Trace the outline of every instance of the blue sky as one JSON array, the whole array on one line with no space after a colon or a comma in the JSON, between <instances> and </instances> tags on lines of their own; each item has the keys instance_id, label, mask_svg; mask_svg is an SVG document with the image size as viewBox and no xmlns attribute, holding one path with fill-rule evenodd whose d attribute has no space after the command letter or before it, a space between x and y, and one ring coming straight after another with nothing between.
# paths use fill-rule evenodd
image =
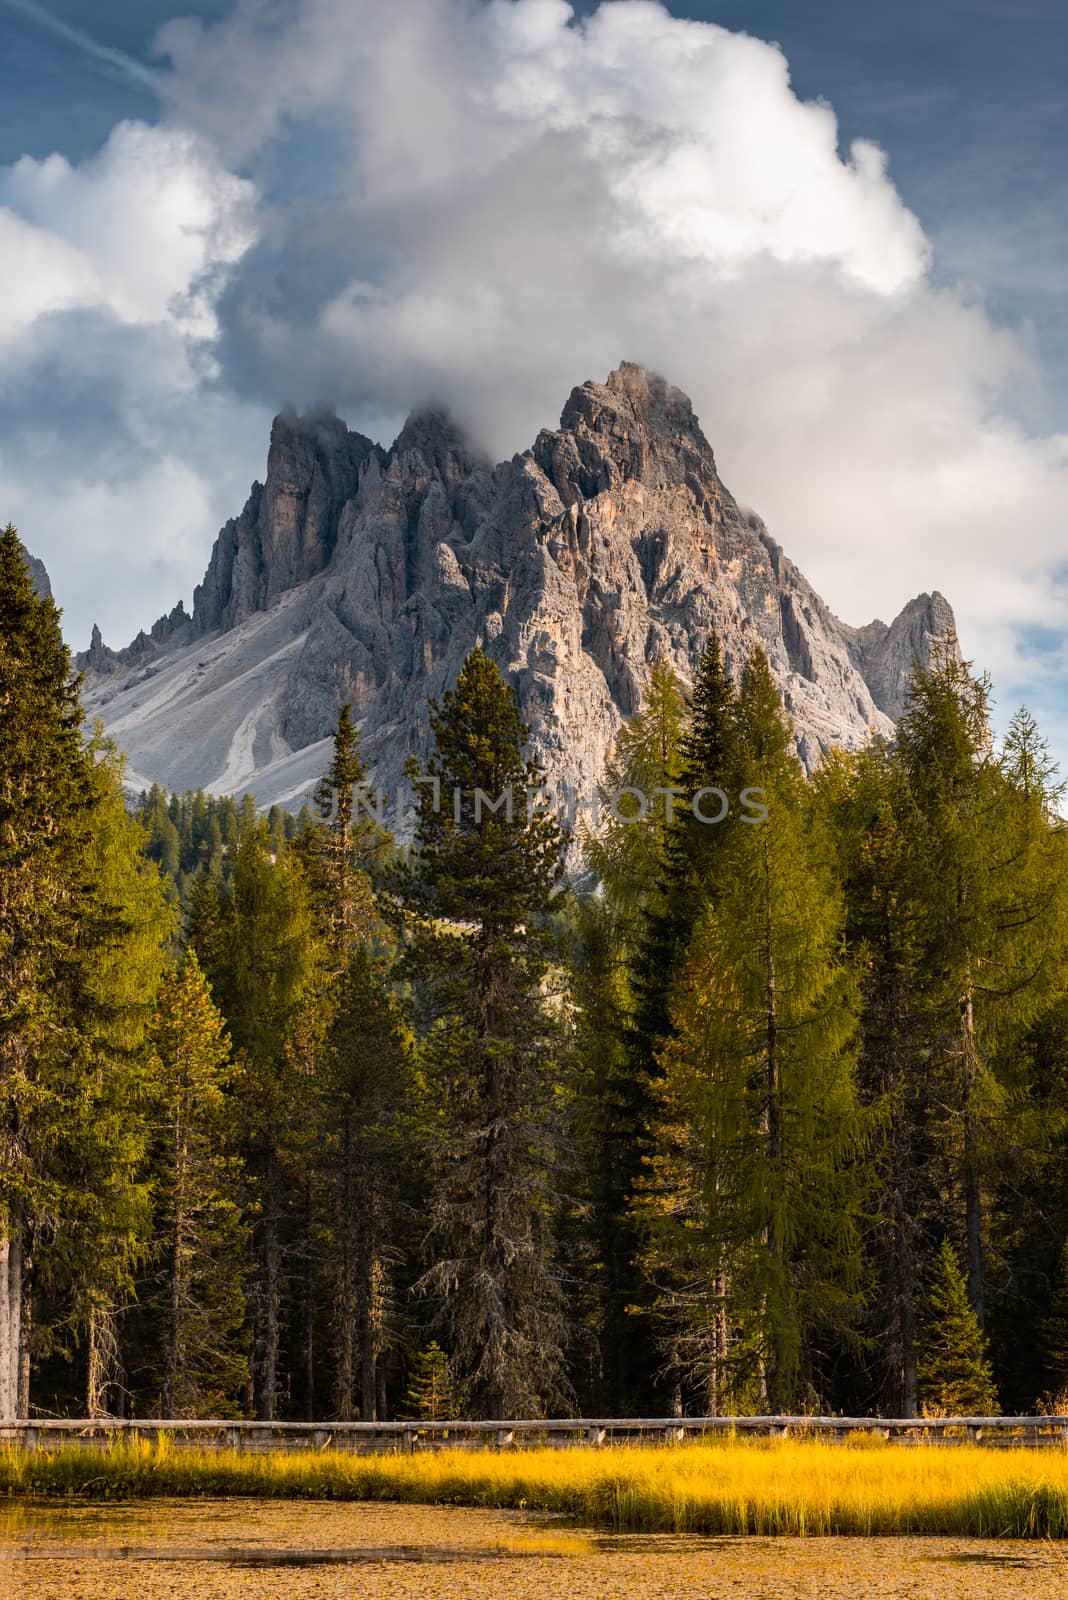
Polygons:
<instances>
[{"instance_id":1,"label":"blue sky","mask_svg":"<svg viewBox=\"0 0 1068 1600\"><path fill-rule=\"evenodd\" d=\"M520 448L576 383L627 356L650 361L693 393L725 474L847 621L895 611L918 588L940 587L957 607L965 649L993 669L1005 707L1026 696L1068 755L1062 530L1068 507L1068 318L1065 301L1068 8L1057 0L907 0L892 7L837 1L607 5L584 36L592 6L537 0L481 7L472 0L247 0L236 20L230 3L0 0L0 223L8 221L4 274L17 280L0 385L0 493L51 570L76 645L98 619L115 643L168 608L202 572L214 533L262 470L269 416L284 403L335 402L352 423L386 435L407 407L436 392L497 450ZM159 32L175 15L199 17L206 28Z\"/></svg>"}]
</instances>

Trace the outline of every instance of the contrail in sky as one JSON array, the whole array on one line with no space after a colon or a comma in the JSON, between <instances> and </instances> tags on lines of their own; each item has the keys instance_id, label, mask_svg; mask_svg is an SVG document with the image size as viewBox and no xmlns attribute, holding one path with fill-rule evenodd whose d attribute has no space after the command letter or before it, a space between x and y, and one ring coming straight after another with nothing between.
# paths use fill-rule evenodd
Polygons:
<instances>
[{"instance_id":1,"label":"contrail in sky","mask_svg":"<svg viewBox=\"0 0 1068 1600\"><path fill-rule=\"evenodd\" d=\"M155 93L159 93L160 81L158 75L138 61L125 53L102 44L84 31L65 22L35 0L0 0L0 4L4 4L80 50L84 54L115 69L119 74L140 87Z\"/></svg>"}]
</instances>

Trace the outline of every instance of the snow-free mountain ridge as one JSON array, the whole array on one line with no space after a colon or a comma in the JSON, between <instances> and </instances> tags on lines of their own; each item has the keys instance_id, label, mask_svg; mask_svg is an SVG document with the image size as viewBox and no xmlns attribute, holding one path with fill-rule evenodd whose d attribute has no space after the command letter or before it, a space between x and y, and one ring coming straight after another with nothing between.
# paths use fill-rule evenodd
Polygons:
<instances>
[{"instance_id":1,"label":"snow-free mountain ridge","mask_svg":"<svg viewBox=\"0 0 1068 1600\"><path fill-rule=\"evenodd\" d=\"M515 685L533 745L550 781L588 793L602 771L622 722L638 709L651 664L665 658L689 682L712 625L735 671L754 642L763 645L792 719L799 753L809 770L833 744L856 749L875 733L890 734L913 662L928 663L936 642L954 637L953 611L939 593L917 596L894 621L852 628L835 617L752 512L741 509L719 478L711 451L686 396L636 365L622 364L604 383L586 382L570 394L557 431L542 430L531 449L496 465L477 453L447 414L431 409L413 414L390 450L382 449L329 413L283 414L273 424L266 477L218 537L190 614L181 603L123 651L108 650L97 629L80 663L86 671L86 701L128 754L130 783L255 793L261 804L299 805L324 769L339 705L352 701L375 782L395 795L408 754L428 751L426 700L450 687L466 654L478 643Z\"/></svg>"}]
</instances>

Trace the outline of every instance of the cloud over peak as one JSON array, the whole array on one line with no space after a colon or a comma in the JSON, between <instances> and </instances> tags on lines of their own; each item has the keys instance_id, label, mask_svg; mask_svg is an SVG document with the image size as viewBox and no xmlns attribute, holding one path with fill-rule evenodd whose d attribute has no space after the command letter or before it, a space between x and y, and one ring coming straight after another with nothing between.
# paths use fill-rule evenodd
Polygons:
<instances>
[{"instance_id":1,"label":"cloud over peak","mask_svg":"<svg viewBox=\"0 0 1068 1600\"><path fill-rule=\"evenodd\" d=\"M539 425L552 424L570 387L629 358L660 371L692 396L726 477L841 613L856 622L937 586L955 603L966 647L1016 688L1052 663L1029 654L1030 625L1064 631L1068 607L1057 577L1068 493L1065 441L1031 437L1016 419L1014 401L1037 377L1024 345L963 293L935 282L928 239L893 182L884 151L862 139L843 151L832 107L799 99L777 45L671 14L652 0L610 0L581 20L563 0L240 0L219 24L174 20L159 34L163 126L115 134L102 154L81 168L21 162L0 177L0 217L26 262L15 299L22 341L83 307L174 341L186 397L177 455L203 485L218 468L221 447L190 420L193 406L232 422L231 481L255 419L285 403L333 402L352 425L378 433L423 399L444 402L498 456L527 445ZM180 565L195 574L214 528L197 544L186 519ZM245 479L262 469L262 444L239 461ZM114 208L117 232L100 227L98 205ZM158 396L146 335L144 384Z\"/></svg>"}]
</instances>

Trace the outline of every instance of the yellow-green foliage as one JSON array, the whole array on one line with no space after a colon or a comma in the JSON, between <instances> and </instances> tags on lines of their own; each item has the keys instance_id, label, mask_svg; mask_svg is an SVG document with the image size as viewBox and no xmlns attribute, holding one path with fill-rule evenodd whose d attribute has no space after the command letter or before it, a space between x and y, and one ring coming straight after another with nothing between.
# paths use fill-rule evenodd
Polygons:
<instances>
[{"instance_id":1,"label":"yellow-green foliage","mask_svg":"<svg viewBox=\"0 0 1068 1600\"><path fill-rule=\"evenodd\" d=\"M0 1456L0 1496L55 1495L119 1498L198 1495L383 1500L517 1508L566 1513L584 1523L630 1531L804 1535L946 1534L981 1537L1068 1538L1068 1452L1059 1447L1042 1450L893 1445L862 1439L848 1445L814 1441L734 1441L659 1449L619 1446L597 1450L449 1451L402 1456L312 1452L259 1454L154 1446L136 1441L99 1449L68 1448L31 1455L8 1451Z\"/></svg>"}]
</instances>

